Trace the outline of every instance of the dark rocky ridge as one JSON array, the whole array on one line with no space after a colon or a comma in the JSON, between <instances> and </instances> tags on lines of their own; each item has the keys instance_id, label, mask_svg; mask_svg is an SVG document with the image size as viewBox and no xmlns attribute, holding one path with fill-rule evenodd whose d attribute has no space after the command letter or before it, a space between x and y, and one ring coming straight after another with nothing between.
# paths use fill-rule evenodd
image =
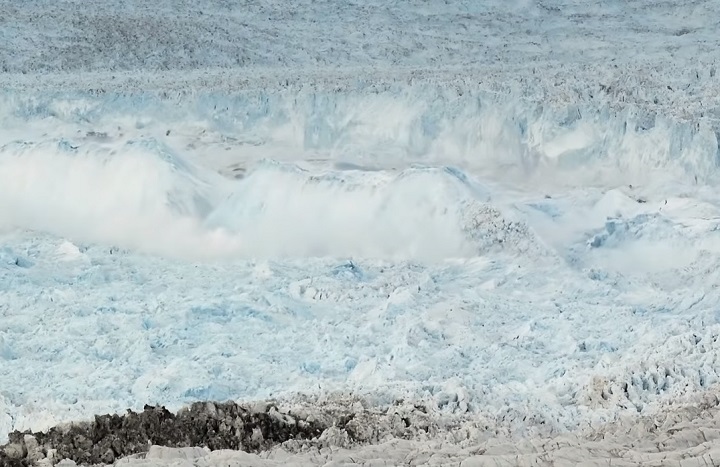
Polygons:
<instances>
[{"instance_id":1,"label":"dark rocky ridge","mask_svg":"<svg viewBox=\"0 0 720 467\"><path fill-rule=\"evenodd\" d=\"M124 415L98 415L92 420L59 425L44 432L16 431L9 435L9 442L0 448L0 467L52 466L67 458L79 465L110 464L121 458L136 455L143 458L153 445L174 448L198 447L213 450L227 449L256 453L268 451L279 446L287 452L298 452L326 447L350 448L366 444L376 444L387 438L424 440L453 430L453 426L463 433L459 438L466 439L467 435L459 422L471 420L474 427L481 421L477 416L464 413L441 414L431 407L411 401L398 400L387 406L378 406L367 400L350 395L335 394L328 398L317 399L299 396L291 401L270 400L239 404L232 402L197 402L173 414L162 406L145 406L142 412L127 411ZM501 433L486 426L482 431L490 438ZM449 402L447 408L452 409L453 403Z\"/></svg>"},{"instance_id":2,"label":"dark rocky ridge","mask_svg":"<svg viewBox=\"0 0 720 467\"><path fill-rule=\"evenodd\" d=\"M111 464L118 458L148 451L151 445L174 447L207 447L212 450L229 449L256 452L262 451L289 440L306 440L318 438L329 425L309 417L304 418L281 412L273 405L244 406L231 402L222 403L198 402L173 414L164 407L145 406L143 412L128 411L125 415L97 415L93 421L76 423L52 428L46 432L14 432L10 434L8 444L0 447L0 467L15 467L36 465L40 460L51 465L63 459L70 459L79 464ZM346 425L349 418L337 420Z\"/></svg>"}]
</instances>

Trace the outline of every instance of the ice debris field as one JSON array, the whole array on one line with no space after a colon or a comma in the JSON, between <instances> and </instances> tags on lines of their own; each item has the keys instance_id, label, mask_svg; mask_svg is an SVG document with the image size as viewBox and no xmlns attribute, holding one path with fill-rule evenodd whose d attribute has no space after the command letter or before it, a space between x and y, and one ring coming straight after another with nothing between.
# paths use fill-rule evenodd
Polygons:
<instances>
[{"instance_id":1,"label":"ice debris field","mask_svg":"<svg viewBox=\"0 0 720 467\"><path fill-rule=\"evenodd\" d=\"M42 430L61 423L158 404L174 409L199 401L359 397L376 408L411 400L447 420L481 420L487 436L527 439L592 431L620 421L644 420L714 392L720 382L720 191L720 77L717 73L718 7L710 1L671 6L650 2L592 7L570 1L489 3L431 1L389 6L303 2L287 7L271 1L241 9L214 1L174 11L163 2L140 10L91 3L78 18L76 2L0 3L0 239L0 444L12 430ZM353 34L340 33L338 24L356 24Z\"/></svg>"}]
</instances>

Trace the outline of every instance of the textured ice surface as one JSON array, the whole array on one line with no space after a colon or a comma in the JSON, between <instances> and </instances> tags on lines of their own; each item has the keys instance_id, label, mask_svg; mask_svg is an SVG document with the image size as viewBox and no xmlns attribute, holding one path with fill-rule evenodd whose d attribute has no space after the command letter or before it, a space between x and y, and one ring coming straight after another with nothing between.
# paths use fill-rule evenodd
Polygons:
<instances>
[{"instance_id":1,"label":"textured ice surface","mask_svg":"<svg viewBox=\"0 0 720 467\"><path fill-rule=\"evenodd\" d=\"M717 44L718 4L711 0L697 0L682 4L644 0L630 3L614 1L597 4L576 0L447 1L368 2L299 0L290 5L280 0L271 0L247 4L216 0L197 2L165 0L133 6L117 1L15 2L4 0L0 35L5 39L0 46L0 72L120 70L131 69L189 69L211 67L366 67L370 66L441 67L496 63L531 63L551 61L559 66L570 66L580 62L613 62L619 66L633 62L698 61L711 57Z\"/></svg>"},{"instance_id":2,"label":"textured ice surface","mask_svg":"<svg viewBox=\"0 0 720 467\"><path fill-rule=\"evenodd\" d=\"M156 402L172 408L200 399L250 399L353 392L381 405L401 399L423 402L447 416L481 418L502 434L549 435L624 417L652 417L668 404L707 390L718 382L718 218L719 127L717 2L666 3L508 2L408 2L396 5L338 2L261 3L239 7L216 1L180 6L164 2L132 8L120 3L38 2L0 2L0 439L12 429L44 428L59 422Z\"/></svg>"}]
</instances>

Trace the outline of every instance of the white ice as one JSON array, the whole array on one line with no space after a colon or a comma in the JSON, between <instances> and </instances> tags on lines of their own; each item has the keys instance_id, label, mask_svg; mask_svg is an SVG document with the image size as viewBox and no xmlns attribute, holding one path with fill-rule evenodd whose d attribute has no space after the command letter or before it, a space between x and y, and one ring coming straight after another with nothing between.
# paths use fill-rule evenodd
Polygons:
<instances>
[{"instance_id":1,"label":"white ice","mask_svg":"<svg viewBox=\"0 0 720 467\"><path fill-rule=\"evenodd\" d=\"M601 7L578 2L408 2L398 5L269 1L243 7L207 1L179 8L166 1L129 9L122 3L0 2L0 180L0 443L12 429L43 429L61 422L158 403L174 409L197 399L244 400L353 393L383 405L400 399L421 401L452 417L482 417L508 436L551 436L630 417L651 417L720 383L718 310L720 107L716 66L718 5L701 1L680 5L610 2Z\"/></svg>"}]
</instances>

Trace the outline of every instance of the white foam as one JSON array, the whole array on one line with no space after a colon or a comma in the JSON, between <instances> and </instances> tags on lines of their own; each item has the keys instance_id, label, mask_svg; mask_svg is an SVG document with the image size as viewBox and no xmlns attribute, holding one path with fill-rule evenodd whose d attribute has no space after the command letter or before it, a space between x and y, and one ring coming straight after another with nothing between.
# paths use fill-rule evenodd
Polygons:
<instances>
[{"instance_id":1,"label":"white foam","mask_svg":"<svg viewBox=\"0 0 720 467\"><path fill-rule=\"evenodd\" d=\"M438 259L450 257L469 257L479 253L473 244L463 217L472 205L481 201L475 198L471 187L451 172L440 169L412 169L397 173L358 172L346 173L332 172L316 175L298 170L266 166L253 172L239 182L235 192L208 217L207 225L214 228L220 227L237 234L254 256L316 256Z\"/></svg>"},{"instance_id":2,"label":"white foam","mask_svg":"<svg viewBox=\"0 0 720 467\"><path fill-rule=\"evenodd\" d=\"M183 252L196 250L207 238L200 228L198 220L210 209L223 185L213 185L212 181L222 181L220 177L208 171L195 170L179 158L171 158L152 142L127 143L115 149L93 144L74 145L67 141L41 143L11 143L0 148L0 203L4 208L0 223L0 229L18 228L45 231L83 241L98 242L153 252L184 256Z\"/></svg>"}]
</instances>

